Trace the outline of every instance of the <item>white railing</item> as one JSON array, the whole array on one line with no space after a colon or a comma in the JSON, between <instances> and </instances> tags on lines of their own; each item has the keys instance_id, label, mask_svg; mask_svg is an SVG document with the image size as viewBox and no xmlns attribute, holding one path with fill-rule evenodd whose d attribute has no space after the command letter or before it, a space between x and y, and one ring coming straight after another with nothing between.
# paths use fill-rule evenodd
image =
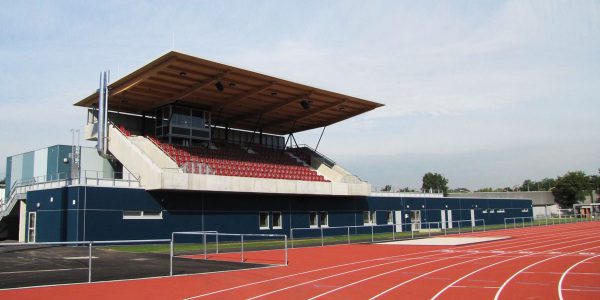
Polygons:
<instances>
[{"instance_id":1,"label":"white railing","mask_svg":"<svg viewBox=\"0 0 600 300\"><path fill-rule=\"evenodd\" d=\"M444 196L443 192L435 192L437 191L431 192L402 192L384 191L380 191L379 187L372 186L371 190L371 196L384 197L402 197L425 198L443 198Z\"/></svg>"},{"instance_id":2,"label":"white railing","mask_svg":"<svg viewBox=\"0 0 600 300\"><path fill-rule=\"evenodd\" d=\"M291 248L294 248L295 241L300 240L317 240L322 247L327 243L342 243L351 244L353 239L359 243L368 242L378 242L411 239L425 236L430 237L433 235L446 235L456 233L460 234L468 232L475 232L477 227L486 232L485 219L477 219L475 220L461 220L442 222L418 222L399 224L380 224L344 226L325 226L310 228L294 228L290 229L290 236ZM299 238L298 236L301 231L310 232ZM410 235L408 235L408 230L404 232L404 228L410 228ZM465 223L469 226L460 226Z\"/></svg>"},{"instance_id":3,"label":"white railing","mask_svg":"<svg viewBox=\"0 0 600 300\"><path fill-rule=\"evenodd\" d=\"M261 242L260 240L249 240L246 238L278 238L283 240L284 262L281 264L276 264L274 265L288 266L288 240L287 235L281 234L244 234L224 233L220 233L216 231L193 231L191 232L173 232L170 241L170 275L173 276L173 260L175 256L175 244L176 236L182 236L186 235L197 236L202 236L203 252L204 259L208 259L207 250L208 246L207 237L214 236L215 240L216 253L218 254L219 244L220 237L225 237L234 238L239 241L240 251L240 262L245 263L245 252L249 252L245 248L245 244ZM226 243L232 243L231 241Z\"/></svg>"},{"instance_id":4,"label":"white railing","mask_svg":"<svg viewBox=\"0 0 600 300\"><path fill-rule=\"evenodd\" d=\"M520 227L525 227L525 221L528 220L530 220L527 222L532 223L533 221L533 217L514 217L510 218L504 218L504 225L505 229L507 229L507 225L512 223L513 224L513 228L516 228L517 227L517 223L519 223L519 219L522 226Z\"/></svg>"},{"instance_id":5,"label":"white railing","mask_svg":"<svg viewBox=\"0 0 600 300\"><path fill-rule=\"evenodd\" d=\"M505 218L504 221L504 229L512 228L516 228L518 227L522 228L530 226L542 226L564 224L582 222L586 222L597 221L600 217L600 213L594 213L590 214L582 214L560 215L557 217L553 217L537 218L527 217Z\"/></svg>"},{"instance_id":6,"label":"white railing","mask_svg":"<svg viewBox=\"0 0 600 300\"><path fill-rule=\"evenodd\" d=\"M68 177L66 173L58 173L17 180L11 185L9 195L0 205L0 219L9 214L12 209L18 200L25 199L26 193L30 191L76 185L113 186L114 187L140 187L139 177L134 174L117 172L106 172L90 170L83 170L80 177Z\"/></svg>"},{"instance_id":7,"label":"white railing","mask_svg":"<svg viewBox=\"0 0 600 300\"><path fill-rule=\"evenodd\" d=\"M0 249L4 247L17 246L23 249L32 248L38 246L83 246L88 248L88 256L84 258L88 258L88 282L91 283L92 281L92 275L93 265L92 261L93 255L93 245L109 245L132 244L166 243L172 242L168 239L150 239L148 240L125 240L103 241L85 241L63 242L45 242L23 243L0 243Z\"/></svg>"}]
</instances>

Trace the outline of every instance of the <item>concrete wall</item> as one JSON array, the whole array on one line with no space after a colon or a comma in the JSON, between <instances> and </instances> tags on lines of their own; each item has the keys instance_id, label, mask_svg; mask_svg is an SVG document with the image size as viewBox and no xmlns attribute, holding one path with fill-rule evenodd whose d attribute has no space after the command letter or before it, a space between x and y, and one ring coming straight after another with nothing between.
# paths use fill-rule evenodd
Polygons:
<instances>
[{"instance_id":1,"label":"concrete wall","mask_svg":"<svg viewBox=\"0 0 600 300\"><path fill-rule=\"evenodd\" d=\"M531 199L534 206L543 205L551 205L555 204L554 197L551 192L545 191L533 191L531 192L482 192L460 193L452 193L448 195L451 197L478 198L482 198L487 199L491 198L500 199Z\"/></svg>"}]
</instances>

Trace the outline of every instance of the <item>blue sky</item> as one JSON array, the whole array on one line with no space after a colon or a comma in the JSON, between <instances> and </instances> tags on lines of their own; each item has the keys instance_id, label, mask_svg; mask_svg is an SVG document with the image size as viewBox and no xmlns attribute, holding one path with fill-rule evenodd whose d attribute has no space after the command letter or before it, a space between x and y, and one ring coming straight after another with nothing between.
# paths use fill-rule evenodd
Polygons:
<instances>
[{"instance_id":1,"label":"blue sky","mask_svg":"<svg viewBox=\"0 0 600 300\"><path fill-rule=\"evenodd\" d=\"M109 68L114 77L121 77L172 49L211 60L386 104L383 108L328 127L319 149L345 167L376 186L391 184L395 187L419 187L422 175L429 171L442 173L449 179L451 187L471 188L513 186L528 178L556 177L570 170L581 170L593 175L600 166L600 1L225 1L47 1L14 1L3 4L0 16L0 177L4 176L6 156L59 143L71 144L70 128L83 128L86 110L71 105L96 90L98 73ZM298 134L300 141L315 146L320 130Z\"/></svg>"}]
</instances>

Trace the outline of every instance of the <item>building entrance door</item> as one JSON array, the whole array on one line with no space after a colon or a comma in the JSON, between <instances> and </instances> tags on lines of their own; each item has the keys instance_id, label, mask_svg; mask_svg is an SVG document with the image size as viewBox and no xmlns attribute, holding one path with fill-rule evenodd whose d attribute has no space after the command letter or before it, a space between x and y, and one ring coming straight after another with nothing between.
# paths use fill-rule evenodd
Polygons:
<instances>
[{"instance_id":1,"label":"building entrance door","mask_svg":"<svg viewBox=\"0 0 600 300\"><path fill-rule=\"evenodd\" d=\"M412 231L420 231L421 229L421 211L419 210L411 210L411 225Z\"/></svg>"}]
</instances>

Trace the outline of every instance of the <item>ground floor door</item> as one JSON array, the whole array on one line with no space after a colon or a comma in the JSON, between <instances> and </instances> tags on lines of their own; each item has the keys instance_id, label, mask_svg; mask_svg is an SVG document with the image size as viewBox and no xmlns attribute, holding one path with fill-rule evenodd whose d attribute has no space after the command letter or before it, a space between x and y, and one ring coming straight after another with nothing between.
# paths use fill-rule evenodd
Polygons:
<instances>
[{"instance_id":1,"label":"ground floor door","mask_svg":"<svg viewBox=\"0 0 600 300\"><path fill-rule=\"evenodd\" d=\"M446 215L446 211L444 210L440 210L441 217L440 218L441 225L441 229L446 229L447 227Z\"/></svg>"},{"instance_id":2,"label":"ground floor door","mask_svg":"<svg viewBox=\"0 0 600 300\"><path fill-rule=\"evenodd\" d=\"M411 224L412 231L420 231L421 229L421 211L419 210L411 210L411 216L410 214Z\"/></svg>"},{"instance_id":3,"label":"ground floor door","mask_svg":"<svg viewBox=\"0 0 600 300\"><path fill-rule=\"evenodd\" d=\"M395 226L395 231L398 232L402 232L402 221L403 217L402 216L402 212L400 211L396 211L394 212Z\"/></svg>"},{"instance_id":4,"label":"ground floor door","mask_svg":"<svg viewBox=\"0 0 600 300\"><path fill-rule=\"evenodd\" d=\"M36 241L36 212L31 212L29 213L28 226L28 242L30 242L32 243Z\"/></svg>"},{"instance_id":5,"label":"ground floor door","mask_svg":"<svg viewBox=\"0 0 600 300\"><path fill-rule=\"evenodd\" d=\"M451 229L452 227L453 229L453 219L452 210L446 210L447 216L447 220L448 224L447 228Z\"/></svg>"},{"instance_id":6,"label":"ground floor door","mask_svg":"<svg viewBox=\"0 0 600 300\"><path fill-rule=\"evenodd\" d=\"M470 211L471 222L471 226L474 227L475 227L475 211L476 210L472 209Z\"/></svg>"}]
</instances>

